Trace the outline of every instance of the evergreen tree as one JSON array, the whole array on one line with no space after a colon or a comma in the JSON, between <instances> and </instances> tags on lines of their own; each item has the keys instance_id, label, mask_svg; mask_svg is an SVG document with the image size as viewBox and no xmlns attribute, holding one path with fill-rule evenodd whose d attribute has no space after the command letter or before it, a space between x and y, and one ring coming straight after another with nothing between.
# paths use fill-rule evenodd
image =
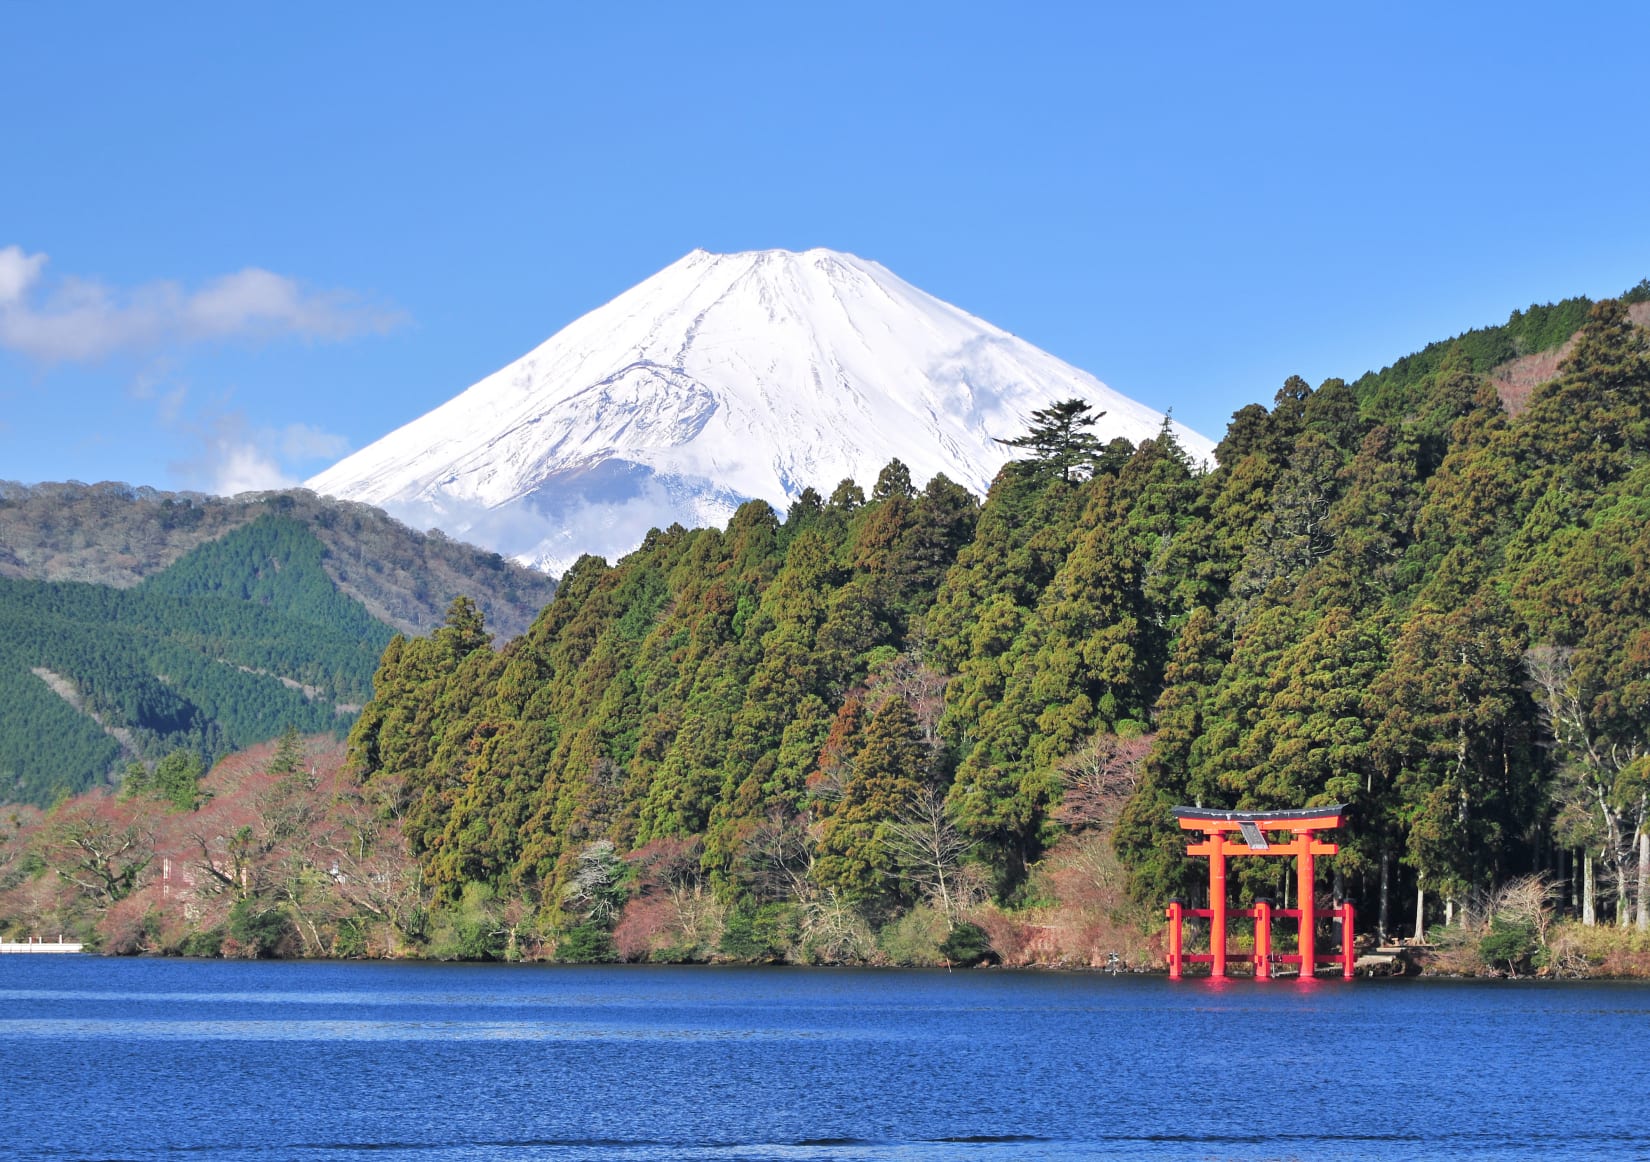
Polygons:
<instances>
[{"instance_id":1,"label":"evergreen tree","mask_svg":"<svg viewBox=\"0 0 1650 1162\"><path fill-rule=\"evenodd\" d=\"M192 811L197 810L203 801L203 795L199 783L205 769L198 754L187 750L177 750L167 755L158 763L150 780L150 788L154 797L167 801L178 811Z\"/></svg>"},{"instance_id":2,"label":"evergreen tree","mask_svg":"<svg viewBox=\"0 0 1650 1162\"><path fill-rule=\"evenodd\" d=\"M819 883L854 904L883 905L900 895L899 866L888 842L890 826L913 805L925 779L925 752L916 720L903 698L888 699L872 716L839 799L830 808L821 825L815 876Z\"/></svg>"},{"instance_id":3,"label":"evergreen tree","mask_svg":"<svg viewBox=\"0 0 1650 1162\"><path fill-rule=\"evenodd\" d=\"M1107 413L1094 413L1091 405L1079 399L1070 399L1033 411L1027 432L1021 436L996 441L1009 447L1028 450L1030 454L1025 462L1033 472L1052 474L1068 485L1086 475L1103 453L1102 445L1089 429Z\"/></svg>"}]
</instances>

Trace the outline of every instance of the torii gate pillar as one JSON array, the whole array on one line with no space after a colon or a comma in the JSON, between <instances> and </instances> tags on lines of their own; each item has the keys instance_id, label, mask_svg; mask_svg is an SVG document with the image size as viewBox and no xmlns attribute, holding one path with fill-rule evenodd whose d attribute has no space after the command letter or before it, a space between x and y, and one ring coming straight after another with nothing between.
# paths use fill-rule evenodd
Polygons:
<instances>
[{"instance_id":1,"label":"torii gate pillar","mask_svg":"<svg viewBox=\"0 0 1650 1162\"><path fill-rule=\"evenodd\" d=\"M1337 902L1335 914L1343 929L1340 956L1319 957L1316 950L1315 856L1337 854L1338 844L1317 840L1314 832L1344 826L1345 807L1338 806L1262 813L1179 807L1172 810L1182 829L1204 832L1203 840L1188 847L1187 854L1208 857L1210 873L1209 908L1187 909L1177 900L1168 905L1170 979L1181 979L1185 962L1208 962L1214 979L1227 976L1227 921L1232 914L1255 919L1255 937L1252 958L1256 980L1270 978L1273 963L1299 963L1302 977L1312 977L1320 960L1341 960L1343 977L1353 977L1353 908L1350 902ZM1253 908L1230 910L1227 904L1227 856L1294 856L1297 861L1298 909L1273 908L1269 901L1257 901ZM1210 919L1210 953L1194 954L1184 952L1182 924L1186 915ZM1299 919L1298 952L1292 955L1272 954L1272 919L1279 916ZM1288 830L1292 837L1286 842L1271 842L1264 833Z\"/></svg>"}]
</instances>

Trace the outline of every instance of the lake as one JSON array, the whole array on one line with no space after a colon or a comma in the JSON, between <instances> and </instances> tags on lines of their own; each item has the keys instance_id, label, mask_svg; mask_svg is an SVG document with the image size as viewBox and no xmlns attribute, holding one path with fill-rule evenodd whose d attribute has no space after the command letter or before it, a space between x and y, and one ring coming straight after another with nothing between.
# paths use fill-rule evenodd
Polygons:
<instances>
[{"instance_id":1,"label":"lake","mask_svg":"<svg viewBox=\"0 0 1650 1162\"><path fill-rule=\"evenodd\" d=\"M0 964L0 1153L38 1158L407 1159L779 1160L1364 1159L1650 1158L1650 1122L1645 1105L1650 989L1642 985L1408 981L1228 982L1052 973L200 961L6 955Z\"/></svg>"}]
</instances>

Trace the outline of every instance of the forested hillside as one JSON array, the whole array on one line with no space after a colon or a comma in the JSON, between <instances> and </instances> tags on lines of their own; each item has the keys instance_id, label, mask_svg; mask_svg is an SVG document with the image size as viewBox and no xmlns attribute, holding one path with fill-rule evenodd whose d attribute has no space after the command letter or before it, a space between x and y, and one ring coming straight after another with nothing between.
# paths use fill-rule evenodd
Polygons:
<instances>
[{"instance_id":1,"label":"forested hillside","mask_svg":"<svg viewBox=\"0 0 1650 1162\"><path fill-rule=\"evenodd\" d=\"M370 693L373 668L394 630L381 618L387 605L422 620L438 588L449 602L460 582L491 600L506 624L526 625L525 600L547 600L554 581L479 550L411 532L364 506L339 504L306 494L275 494L238 502L169 496L108 486L46 486L7 493L1 505L12 573L80 574L128 583L119 588L83 580L0 579L0 800L43 804L113 776L134 760L151 765L173 751L188 750L204 763L277 734L288 725L306 732L345 730ZM396 573L448 558L469 570L394 580ZM376 613L351 594L375 593ZM189 540L197 543L180 557L172 551Z\"/></svg>"},{"instance_id":2,"label":"forested hillside","mask_svg":"<svg viewBox=\"0 0 1650 1162\"><path fill-rule=\"evenodd\" d=\"M322 497L302 489L225 498L109 483L58 483L29 486L0 481L0 578L47 581L80 581L127 588L169 567L185 554L268 513L304 522L324 547L320 565L337 589L360 603L375 618L402 632L425 633L439 625L447 605L458 593L468 595L486 611L492 631L505 639L521 633L554 592L555 579L435 532L418 533L371 506Z\"/></svg>"},{"instance_id":3,"label":"forested hillside","mask_svg":"<svg viewBox=\"0 0 1650 1162\"><path fill-rule=\"evenodd\" d=\"M1614 299L1590 306L1572 343L1566 305L1519 313L1501 336L1476 333L1353 383L1286 381L1270 407L1239 410L1208 473L1195 473L1171 437L1099 446L1075 403L1041 411L983 504L941 476L919 487L896 460L866 493L846 480L828 498L808 491L784 516L750 503L723 529L664 529L616 565L582 558L525 636L497 645L472 602L457 600L433 635L390 641L348 745L350 802L371 802L417 867L386 948L423 948L441 955L934 961L979 958L1097 962L1119 949L1140 964L1167 895L1198 896L1202 879L1167 811L1178 803L1269 809L1343 802L1352 820L1318 890L1349 895L1381 929L1456 918L1507 883L1536 884L1534 912L1491 931L1506 966L1549 955L1542 900L1602 923L1645 924L1650 847L1650 337ZM1556 375L1509 413L1491 372L1534 349L1520 321L1543 313L1538 341L1571 343ZM1287 898L1279 860L1234 871L1238 894Z\"/></svg>"},{"instance_id":4,"label":"forested hillside","mask_svg":"<svg viewBox=\"0 0 1650 1162\"><path fill-rule=\"evenodd\" d=\"M393 632L335 589L321 567L323 547L304 523L267 512L217 541L208 542L141 584L124 590L89 583L0 580L0 763L6 799L44 804L64 791L76 791L111 773L123 759L156 761L174 750L189 750L207 761L294 727L309 733L344 728L368 696L374 662Z\"/></svg>"},{"instance_id":5,"label":"forested hillside","mask_svg":"<svg viewBox=\"0 0 1650 1162\"><path fill-rule=\"evenodd\" d=\"M763 505L746 506L726 530L669 530L614 567L584 559L531 631L501 653L488 649L473 619L389 649L351 745L365 773L405 780L408 835L436 891L455 900L471 882L565 905L591 850L693 840L711 881L753 908L820 892L880 921L916 903L925 891L895 834L939 797L931 833L956 830L954 876L972 865L1006 901L1065 831L1075 770L1101 740L1152 739L1115 837L1138 899L1196 889L1167 809L1177 803L1269 808L1343 801L1357 822L1330 874L1377 913L1402 887L1453 896L1575 856L1596 870L1611 907L1631 908L1646 801L1650 639L1650 381L1643 333L1616 301L1596 307L1562 374L1510 419L1463 342L1411 374L1283 385L1272 408L1239 411L1209 475L1196 477L1170 439L1099 449L1057 439L999 478L983 508L941 478L919 491L891 464L865 502L847 483L828 500L808 495L781 520Z\"/></svg>"}]
</instances>

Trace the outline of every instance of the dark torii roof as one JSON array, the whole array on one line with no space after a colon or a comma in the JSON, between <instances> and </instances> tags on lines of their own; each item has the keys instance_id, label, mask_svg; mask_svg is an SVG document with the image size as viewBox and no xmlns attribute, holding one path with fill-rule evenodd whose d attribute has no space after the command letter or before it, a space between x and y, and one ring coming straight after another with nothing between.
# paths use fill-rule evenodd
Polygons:
<instances>
[{"instance_id":1,"label":"dark torii roof","mask_svg":"<svg viewBox=\"0 0 1650 1162\"><path fill-rule=\"evenodd\" d=\"M1346 809L1344 805L1336 804L1319 807L1264 811L1207 808L1180 806L1173 808L1171 813L1185 829L1213 830L1235 829L1245 822L1261 826L1305 830L1316 830L1343 826ZM1227 824L1229 828L1221 828L1219 824Z\"/></svg>"}]
</instances>

